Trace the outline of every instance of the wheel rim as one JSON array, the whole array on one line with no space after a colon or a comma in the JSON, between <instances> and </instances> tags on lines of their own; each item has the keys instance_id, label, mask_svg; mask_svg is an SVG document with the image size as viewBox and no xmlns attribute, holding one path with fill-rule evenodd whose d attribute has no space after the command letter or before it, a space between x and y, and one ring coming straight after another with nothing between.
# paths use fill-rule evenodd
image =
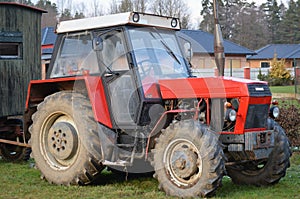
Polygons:
<instances>
[{"instance_id":1,"label":"wheel rim","mask_svg":"<svg viewBox=\"0 0 300 199\"><path fill-rule=\"evenodd\" d=\"M188 140L184 139L178 139L171 142L167 147L164 154L164 160L165 168L172 182L178 186L187 188L192 186L198 182L202 174L202 159L199 151L193 143Z\"/></svg>"},{"instance_id":2,"label":"wheel rim","mask_svg":"<svg viewBox=\"0 0 300 199\"><path fill-rule=\"evenodd\" d=\"M43 154L47 162L48 160L49 165L57 169L66 169L75 162L78 153L79 147L79 142L77 130L73 120L70 116L61 112L53 114L46 120L42 126L41 138L40 147Z\"/></svg>"}]
</instances>

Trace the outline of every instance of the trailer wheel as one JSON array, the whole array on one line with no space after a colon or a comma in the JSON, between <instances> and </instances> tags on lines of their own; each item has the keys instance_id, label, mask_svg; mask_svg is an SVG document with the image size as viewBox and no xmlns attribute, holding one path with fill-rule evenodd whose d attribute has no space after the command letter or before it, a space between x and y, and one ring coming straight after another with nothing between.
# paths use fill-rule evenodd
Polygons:
<instances>
[{"instance_id":1,"label":"trailer wheel","mask_svg":"<svg viewBox=\"0 0 300 199\"><path fill-rule=\"evenodd\" d=\"M31 149L29 148L15 145L5 144L0 144L0 156L1 156L3 160L10 162L14 162L27 161L30 157Z\"/></svg>"},{"instance_id":2,"label":"trailer wheel","mask_svg":"<svg viewBox=\"0 0 300 199\"><path fill-rule=\"evenodd\" d=\"M27 161L30 157L31 149L26 147L10 144L0 143L0 155L4 161L13 162ZM15 132L4 132L6 133L1 133L5 136L3 138L7 140L15 141L19 140L20 142L24 142L24 140L23 135L19 135ZM18 126L22 129L23 125L23 124L22 120L18 119L9 119L5 121L4 125L13 127Z\"/></svg>"},{"instance_id":3,"label":"trailer wheel","mask_svg":"<svg viewBox=\"0 0 300 199\"><path fill-rule=\"evenodd\" d=\"M242 164L236 165L231 165L226 167L227 172L229 177L231 177L232 181L237 184L253 185L258 186L263 186L270 185L278 183L281 178L285 176L287 168L290 166L290 160L291 152L289 142L287 137L284 131L280 125L273 120L269 118L268 123L269 129L275 129L275 146L272 152L267 160L259 161L254 161Z\"/></svg>"},{"instance_id":4,"label":"trailer wheel","mask_svg":"<svg viewBox=\"0 0 300 199\"><path fill-rule=\"evenodd\" d=\"M180 198L201 196L203 197L213 195L218 187L220 187L224 169L223 151L218 140L218 136L213 133L208 131L206 126L201 125L193 120L187 120L185 121L181 121L173 125L172 123L156 140L156 144L153 150L153 159L152 164L155 171L154 177L158 179L160 189L165 191L167 195L175 196Z\"/></svg>"},{"instance_id":5,"label":"trailer wheel","mask_svg":"<svg viewBox=\"0 0 300 199\"><path fill-rule=\"evenodd\" d=\"M95 121L90 102L84 95L78 93L74 93L66 91L61 91L45 98L43 102L38 105L37 111L32 117L33 123L29 130L31 133L31 142L33 158L35 159L36 165L43 175L50 183L67 185L74 184L84 185L94 181L104 167L100 162L101 156L100 146L100 141L97 136L97 122Z\"/></svg>"}]
</instances>

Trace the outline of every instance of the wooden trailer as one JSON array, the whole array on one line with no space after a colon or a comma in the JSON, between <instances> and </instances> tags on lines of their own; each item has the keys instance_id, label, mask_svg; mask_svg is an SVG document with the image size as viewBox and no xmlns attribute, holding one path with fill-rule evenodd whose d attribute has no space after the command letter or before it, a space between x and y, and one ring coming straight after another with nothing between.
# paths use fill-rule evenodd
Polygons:
<instances>
[{"instance_id":1,"label":"wooden trailer","mask_svg":"<svg viewBox=\"0 0 300 199\"><path fill-rule=\"evenodd\" d=\"M41 78L41 16L45 11L41 9L13 2L0 2L0 104L0 154L3 159L12 160L18 160L26 158L26 150L29 146L27 143L30 135L24 135L22 129L23 125L22 120L27 92L27 87L30 80Z\"/></svg>"}]
</instances>

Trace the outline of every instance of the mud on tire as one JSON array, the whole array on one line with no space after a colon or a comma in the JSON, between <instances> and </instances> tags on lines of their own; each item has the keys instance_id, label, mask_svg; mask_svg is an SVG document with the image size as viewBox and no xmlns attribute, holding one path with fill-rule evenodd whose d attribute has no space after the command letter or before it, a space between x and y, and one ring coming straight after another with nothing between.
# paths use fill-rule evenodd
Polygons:
<instances>
[{"instance_id":1,"label":"mud on tire","mask_svg":"<svg viewBox=\"0 0 300 199\"><path fill-rule=\"evenodd\" d=\"M42 175L51 183L64 185L77 184L81 185L90 183L95 179L104 167L100 164L101 154L100 142L97 136L97 123L94 118L91 106L89 100L82 94L65 91L61 91L45 98L37 107L37 111L32 117L33 123L29 130L31 134L32 155L35 160L37 168L41 171Z\"/></svg>"},{"instance_id":2,"label":"mud on tire","mask_svg":"<svg viewBox=\"0 0 300 199\"><path fill-rule=\"evenodd\" d=\"M216 190L221 184L224 168L223 151L218 140L218 136L213 133L208 131L205 125L202 126L193 120L188 120L182 121L168 127L156 140L156 145L152 151L153 155L153 159L152 164L155 171L154 177L158 178L159 184L159 188L167 193L167 195L175 196L185 198L183 197L209 196L214 194Z\"/></svg>"}]
</instances>

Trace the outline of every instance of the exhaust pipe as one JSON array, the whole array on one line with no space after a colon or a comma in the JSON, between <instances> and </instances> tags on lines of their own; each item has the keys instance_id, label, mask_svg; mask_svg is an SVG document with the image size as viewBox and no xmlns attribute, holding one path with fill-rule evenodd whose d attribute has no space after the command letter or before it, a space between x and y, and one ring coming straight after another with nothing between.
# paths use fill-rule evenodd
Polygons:
<instances>
[{"instance_id":1,"label":"exhaust pipe","mask_svg":"<svg viewBox=\"0 0 300 199\"><path fill-rule=\"evenodd\" d=\"M218 0L213 0L214 21L215 25L214 32L214 53L216 65L218 69L219 73L219 76L224 76L225 58L224 50L222 33L221 30L218 17Z\"/></svg>"},{"instance_id":2,"label":"exhaust pipe","mask_svg":"<svg viewBox=\"0 0 300 199\"><path fill-rule=\"evenodd\" d=\"M215 27L214 30L214 53L216 65L218 69L218 75L220 76L224 76L225 57L224 50L222 34L218 18L218 0L213 0L214 18ZM216 132L221 132L223 128L224 122L224 100L226 99L220 98L212 98L211 101L211 118L210 129L211 129Z\"/></svg>"}]
</instances>

